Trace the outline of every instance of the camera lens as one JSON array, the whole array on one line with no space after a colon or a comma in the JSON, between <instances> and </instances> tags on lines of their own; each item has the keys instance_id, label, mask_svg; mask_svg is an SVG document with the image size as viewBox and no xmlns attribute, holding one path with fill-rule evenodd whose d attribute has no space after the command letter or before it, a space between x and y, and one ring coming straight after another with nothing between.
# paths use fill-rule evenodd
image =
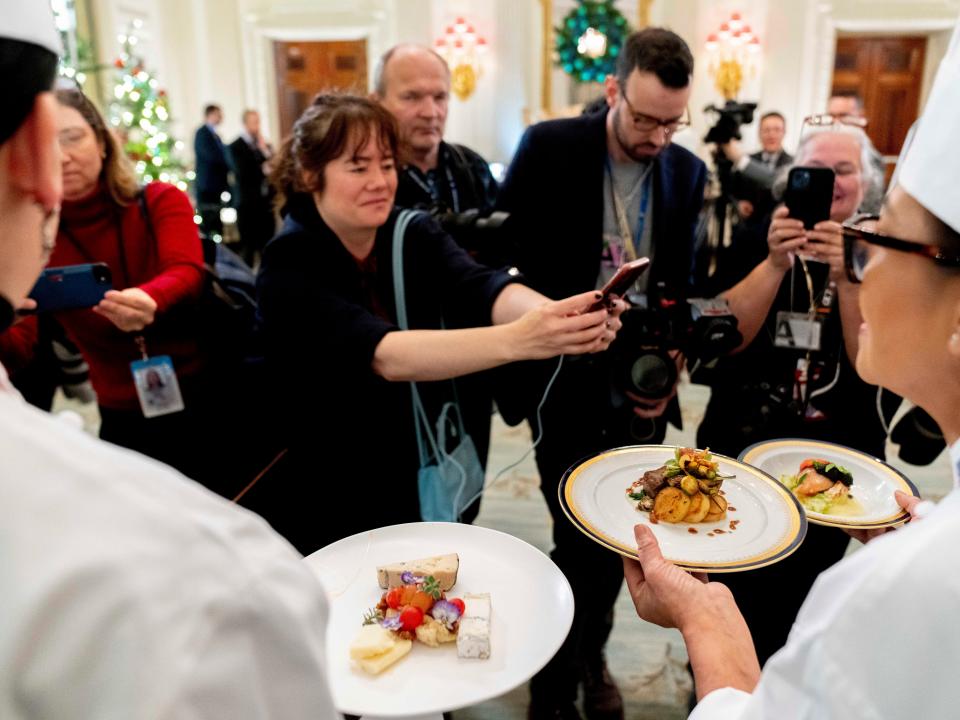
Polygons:
<instances>
[{"instance_id":1,"label":"camera lens","mask_svg":"<svg viewBox=\"0 0 960 720\"><path fill-rule=\"evenodd\" d=\"M631 366L629 373L632 392L643 397L654 399L662 398L668 394L673 386L677 373L675 364L668 356L657 353L644 353L637 357Z\"/></svg>"},{"instance_id":2,"label":"camera lens","mask_svg":"<svg viewBox=\"0 0 960 720\"><path fill-rule=\"evenodd\" d=\"M798 170L793 173L792 180L792 186L796 189L804 189L808 187L810 183L810 175L808 171L804 170Z\"/></svg>"}]
</instances>

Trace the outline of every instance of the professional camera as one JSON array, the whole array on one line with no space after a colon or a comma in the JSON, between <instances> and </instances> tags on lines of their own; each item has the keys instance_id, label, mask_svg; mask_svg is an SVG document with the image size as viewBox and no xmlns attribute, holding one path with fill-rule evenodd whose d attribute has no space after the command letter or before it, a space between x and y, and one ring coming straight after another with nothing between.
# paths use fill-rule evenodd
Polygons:
<instances>
[{"instance_id":1,"label":"professional camera","mask_svg":"<svg viewBox=\"0 0 960 720\"><path fill-rule=\"evenodd\" d=\"M724 299L702 299L670 300L658 293L659 297L652 297L646 308L633 306L621 315L622 327L608 353L612 384L615 392L628 391L642 398L656 400L667 396L677 381L678 369L669 351L677 350L683 353L689 363L702 364L711 362L735 349L743 340L737 328L737 320Z\"/></svg>"},{"instance_id":2,"label":"professional camera","mask_svg":"<svg viewBox=\"0 0 960 720\"><path fill-rule=\"evenodd\" d=\"M471 209L458 213L440 209L434 213L443 228L461 247L469 252L480 252L484 251L497 240L497 236L504 225L509 219L509 213L496 211L484 216L478 209Z\"/></svg>"},{"instance_id":3,"label":"professional camera","mask_svg":"<svg viewBox=\"0 0 960 720\"><path fill-rule=\"evenodd\" d=\"M729 99L723 107L719 108L712 104L705 107L704 112L717 114L718 118L716 122L709 130L704 138L704 142L720 145L726 144L732 139L742 139L739 130L741 125L750 124L753 120L753 116L757 103L737 103Z\"/></svg>"}]
</instances>

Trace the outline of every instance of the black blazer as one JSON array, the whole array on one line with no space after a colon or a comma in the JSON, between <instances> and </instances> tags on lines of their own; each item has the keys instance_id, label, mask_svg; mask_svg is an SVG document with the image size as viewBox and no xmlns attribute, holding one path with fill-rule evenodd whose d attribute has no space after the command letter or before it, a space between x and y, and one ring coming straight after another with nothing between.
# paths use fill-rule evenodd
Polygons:
<instances>
[{"instance_id":1,"label":"black blazer","mask_svg":"<svg viewBox=\"0 0 960 720\"><path fill-rule=\"evenodd\" d=\"M235 200L238 206L242 204L247 205L268 204L268 200L264 192L265 177L262 170L262 166L266 159L261 151L250 146L242 135L229 145L230 156L232 160L235 179L235 187L238 196Z\"/></svg>"},{"instance_id":2,"label":"black blazer","mask_svg":"<svg viewBox=\"0 0 960 720\"><path fill-rule=\"evenodd\" d=\"M595 288L602 254L603 213L603 186L607 154L606 137L606 112L572 118L548 121L531 126L524 134L501 188L497 208L512 214L509 224L515 263L534 288L555 299ZM668 145L654 161L653 190L653 240L655 251L649 286L664 281L669 289L688 291L692 277L695 230L703 200L706 171L704 163L683 147Z\"/></svg>"},{"instance_id":3,"label":"black blazer","mask_svg":"<svg viewBox=\"0 0 960 720\"><path fill-rule=\"evenodd\" d=\"M198 198L211 201L219 201L220 194L229 189L228 178L229 167L228 160L223 143L216 134L212 132L205 123L195 132L194 147L196 162L196 189Z\"/></svg>"}]
</instances>

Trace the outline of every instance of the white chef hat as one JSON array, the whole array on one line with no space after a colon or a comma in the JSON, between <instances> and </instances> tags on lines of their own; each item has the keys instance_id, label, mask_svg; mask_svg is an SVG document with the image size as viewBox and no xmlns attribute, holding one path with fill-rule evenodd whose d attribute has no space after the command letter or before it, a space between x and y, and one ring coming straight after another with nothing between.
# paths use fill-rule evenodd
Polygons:
<instances>
[{"instance_id":1,"label":"white chef hat","mask_svg":"<svg viewBox=\"0 0 960 720\"><path fill-rule=\"evenodd\" d=\"M62 50L60 38L55 26L52 10L48 0L0 0L0 18L4 18L0 24L0 38L11 39L34 44L46 49L56 55L60 55Z\"/></svg>"},{"instance_id":2,"label":"white chef hat","mask_svg":"<svg viewBox=\"0 0 960 720\"><path fill-rule=\"evenodd\" d=\"M955 231L960 233L960 22L955 28L947 53L941 63L931 92L898 175L898 183L914 198L930 212Z\"/></svg>"}]
</instances>

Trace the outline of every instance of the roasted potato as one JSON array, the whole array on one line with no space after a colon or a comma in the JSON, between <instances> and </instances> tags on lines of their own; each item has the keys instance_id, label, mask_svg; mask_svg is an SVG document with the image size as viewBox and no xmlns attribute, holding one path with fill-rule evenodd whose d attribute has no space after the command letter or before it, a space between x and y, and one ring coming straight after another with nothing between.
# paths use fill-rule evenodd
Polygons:
<instances>
[{"instance_id":1,"label":"roasted potato","mask_svg":"<svg viewBox=\"0 0 960 720\"><path fill-rule=\"evenodd\" d=\"M726 517L727 505L726 499L722 496L718 494L708 496L709 508L707 513L702 522L712 522L724 519Z\"/></svg>"},{"instance_id":2,"label":"roasted potato","mask_svg":"<svg viewBox=\"0 0 960 720\"><path fill-rule=\"evenodd\" d=\"M684 522L693 523L697 523L702 522L709 510L710 504L708 496L697 491L691 498L690 508L684 518Z\"/></svg>"},{"instance_id":3,"label":"roasted potato","mask_svg":"<svg viewBox=\"0 0 960 720\"><path fill-rule=\"evenodd\" d=\"M655 520L671 523L682 522L691 505L691 497L678 488L669 487L660 491L657 495L652 513Z\"/></svg>"}]
</instances>

